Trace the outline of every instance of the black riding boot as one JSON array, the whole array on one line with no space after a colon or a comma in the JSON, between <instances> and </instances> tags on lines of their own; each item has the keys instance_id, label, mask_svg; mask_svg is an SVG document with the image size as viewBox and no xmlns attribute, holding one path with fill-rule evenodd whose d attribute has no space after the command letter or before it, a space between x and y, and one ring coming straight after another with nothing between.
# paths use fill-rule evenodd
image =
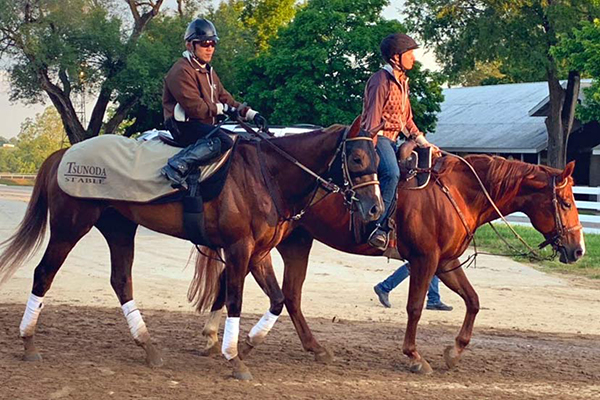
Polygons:
<instances>
[{"instance_id":1,"label":"black riding boot","mask_svg":"<svg viewBox=\"0 0 600 400\"><path fill-rule=\"evenodd\" d=\"M186 179L190 172L195 168L203 164L206 164L211 161L216 157L221 154L221 141L217 138L200 139L195 143L185 148L169 159L167 165L161 169L161 174L171 181L171 187L178 189L182 188L187 190L188 186Z\"/></svg>"}]
</instances>

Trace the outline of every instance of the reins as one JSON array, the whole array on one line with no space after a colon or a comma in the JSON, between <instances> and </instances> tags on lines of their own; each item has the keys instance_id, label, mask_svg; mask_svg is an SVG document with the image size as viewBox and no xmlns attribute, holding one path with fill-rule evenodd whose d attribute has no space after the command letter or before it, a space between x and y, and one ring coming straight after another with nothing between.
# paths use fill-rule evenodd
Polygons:
<instances>
[{"instance_id":1,"label":"reins","mask_svg":"<svg viewBox=\"0 0 600 400\"><path fill-rule=\"evenodd\" d=\"M257 151L262 152L261 144L266 143L281 156L314 178L315 178L315 187L312 191L312 196L304 208L290 217L283 217L283 213L277 199L282 200L270 181L267 177L268 173L264 158L259 156L259 162L261 169L261 173L273 200L279 216L285 221L299 220L307 212L309 208L317 204L324 199L330 194L335 193L340 193L344 196L345 203L351 207L353 203L358 200L355 196L356 190L365 187L373 185L378 185L379 181L375 179L369 181L354 185L351 178L347 165L346 156L346 144L351 141L364 140L372 141L373 139L369 137L361 137L347 138L350 128L349 126L345 129L340 142L331 160L328 164L328 172L331 168L333 163L341 151L342 163L343 188L330 180L326 180L279 147L270 140L271 136L260 130L255 131L243 121L238 118L238 122L243 129L261 139L257 146ZM315 203L313 202L320 186L328 193Z\"/></svg>"},{"instance_id":2,"label":"reins","mask_svg":"<svg viewBox=\"0 0 600 400\"><path fill-rule=\"evenodd\" d=\"M514 229L501 212L491 197L477 173L471 164L464 158L446 151L440 150L442 154L457 158L462 162L466 164L475 177L484 195L500 218L518 240L527 248L528 252L524 252L520 251L510 244L498 231L490 221L489 224L496 235L506 244L508 248L517 253L508 255L515 255L524 256L537 261L549 260L554 258L561 247L561 239L568 233L582 228L581 224L573 227L565 228L558 209L558 203L557 190L565 186L556 187L556 177L552 176L552 183L553 201L556 230L557 231L555 235L541 243L537 248L542 249L552 243L553 251L552 255L545 257L541 255L528 244ZM469 227L464 216L451 195L448 188L437 177L436 182L440 187L442 191L447 196L457 212L467 232L466 242L472 239L474 247L474 253L468 257L466 261L455 267L449 270L438 273L448 273L463 266L464 264L469 263L467 267L476 262L476 258L478 254L489 254L487 253L478 253L474 232Z\"/></svg>"}]
</instances>

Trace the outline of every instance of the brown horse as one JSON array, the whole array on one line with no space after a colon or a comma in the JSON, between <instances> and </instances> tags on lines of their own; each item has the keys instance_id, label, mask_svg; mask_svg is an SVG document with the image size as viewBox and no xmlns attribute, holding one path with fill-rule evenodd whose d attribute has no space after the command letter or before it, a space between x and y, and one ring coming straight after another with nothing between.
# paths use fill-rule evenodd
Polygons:
<instances>
[{"instance_id":1,"label":"brown horse","mask_svg":"<svg viewBox=\"0 0 600 400\"><path fill-rule=\"evenodd\" d=\"M399 190L396 217L398 232L398 250L402 257L410 262L410 286L407 306L408 320L403 349L410 360L410 371L430 374L432 370L428 363L418 352L416 346L417 325L421 315L428 286L434 274L465 300L466 314L463 325L453 346L447 347L444 355L448 367L456 366L471 338L474 321L479 309L478 297L457 260L467 248L476 229L480 226L499 217L471 170L457 159L444 157L442 172L423 191ZM578 261L586 251L572 191L574 163L570 163L564 171L485 155L467 157L503 216L520 210L529 216L533 225L559 253L561 262L568 263ZM317 360L326 362L332 359L332 354L315 339L301 311L301 291L306 274L309 253L314 239L341 251L363 255L382 256L382 252L367 245L357 245L352 234L348 229L349 215L336 198L328 198L317 204L299 221L298 225L277 247L285 263L283 286L286 306L305 350L314 353ZM218 341L217 334L223 302L221 294L213 305L211 315L202 333L207 337L206 353L213 353ZM264 281L273 269L262 267L252 271L256 281ZM248 338L240 352L243 359L256 343ZM200 268L218 268L218 263L205 258L198 264ZM215 288L204 287L208 292ZM207 305L200 302L199 307Z\"/></svg>"},{"instance_id":2,"label":"brown horse","mask_svg":"<svg viewBox=\"0 0 600 400\"><path fill-rule=\"evenodd\" d=\"M279 243L292 221L290 217L306 207L319 187L320 176L331 179L333 183L324 181L327 188L342 191L345 200L366 222L377 219L383 207L376 175L377 159L372 140L368 134L360 129L358 120L350 129L340 126L270 141L278 148L259 142L239 142L233 152L230 170L223 190L217 198L205 204L206 228L210 241L223 250L227 260L226 275L227 304L229 315L223 352L233 365L235 377L247 379L251 374L237 355L237 326L241 310L244 279L249 268L254 269L265 263L270 264L269 251ZM119 299L134 339L146 352L148 363L160 366L162 358L150 340L150 336L133 299L131 275L135 235L138 225L179 238L187 239L182 220L182 206L179 202L163 204L144 204L120 201L74 198L63 192L58 185L57 169L65 151L59 151L50 156L41 167L26 214L16 233L3 244L8 246L0 257L0 283L5 282L43 240L49 212L50 226L50 239L42 259L35 269L33 288L20 328L24 343L26 360L41 359L34 345L34 332L44 296L49 289L54 277L75 244L95 226L107 240L111 255L111 284ZM283 308L283 295L277 283L267 278L263 286L271 301L270 315L278 316ZM283 156L281 149L301 164L291 162ZM301 169L302 164L316 175Z\"/></svg>"}]
</instances>

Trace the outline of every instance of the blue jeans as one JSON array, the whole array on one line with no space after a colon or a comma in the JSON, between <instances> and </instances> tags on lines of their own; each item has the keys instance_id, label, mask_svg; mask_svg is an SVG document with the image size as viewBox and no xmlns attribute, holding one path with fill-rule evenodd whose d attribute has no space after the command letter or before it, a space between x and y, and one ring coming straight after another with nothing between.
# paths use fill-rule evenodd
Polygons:
<instances>
[{"instance_id":1,"label":"blue jeans","mask_svg":"<svg viewBox=\"0 0 600 400\"><path fill-rule=\"evenodd\" d=\"M407 262L400 267L396 271L383 281L378 284L381 289L388 293L391 291L410 275L410 272L408 267L409 263ZM439 278L436 276L434 276L429 286L427 297L427 304L430 305L439 304L441 300L439 292Z\"/></svg>"},{"instance_id":2,"label":"blue jeans","mask_svg":"<svg viewBox=\"0 0 600 400\"><path fill-rule=\"evenodd\" d=\"M376 223L387 231L387 222L389 210L393 202L397 187L399 182L400 172L396 155L397 146L396 143L387 138L382 136L378 136L376 148L377 153L380 159L378 170L378 178L380 182L380 187L381 193L385 207L385 211Z\"/></svg>"}]
</instances>

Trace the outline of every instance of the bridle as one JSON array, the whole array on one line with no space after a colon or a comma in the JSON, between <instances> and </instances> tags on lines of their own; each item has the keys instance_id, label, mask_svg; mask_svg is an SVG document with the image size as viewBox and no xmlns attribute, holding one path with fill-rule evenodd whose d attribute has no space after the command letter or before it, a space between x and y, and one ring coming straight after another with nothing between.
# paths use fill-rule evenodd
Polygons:
<instances>
[{"instance_id":1,"label":"bridle","mask_svg":"<svg viewBox=\"0 0 600 400\"><path fill-rule=\"evenodd\" d=\"M565 178L565 182L559 186L556 185L556 176L552 176L552 195L553 197L552 202L554 211L555 227L554 235L542 242L537 248L542 249L550 244L555 252L562 252L566 258L566 250L563 241L570 232L581 230L583 228L581 224L579 224L569 227L565 227L559 209L559 200L561 205L570 208L571 204L566 202L557 195L557 190L565 188L569 180Z\"/></svg>"},{"instance_id":2,"label":"bridle","mask_svg":"<svg viewBox=\"0 0 600 400\"><path fill-rule=\"evenodd\" d=\"M332 181L332 179L326 179L317 174L280 148L271 141L271 137L265 132L259 130L255 131L242 121L238 119L238 123L249 133L259 137L261 139L258 143L257 148L260 153L261 149L261 144L266 143L279 154L292 163L316 179L315 187L312 191L312 196L304 208L299 212L290 217L283 218L286 220L298 220L313 206L332 193L339 193L343 196L345 205L352 211L359 200L355 195L357 189L373 185L380 184L376 177L371 180L354 185L347 163L347 142L362 140L367 140L373 142L373 138L358 136L359 137L348 138L350 127L346 128L342 136L339 144L332 158L328 164L326 175L329 175L333 164L339 155L341 155L341 166L343 183L341 187ZM267 176L266 166L264 163L264 157L259 156L259 160L261 167L261 172L279 215L283 217L282 211L276 200L279 196L275 196L271 181ZM313 202L319 188L325 189L328 193L316 202Z\"/></svg>"},{"instance_id":3,"label":"bridle","mask_svg":"<svg viewBox=\"0 0 600 400\"><path fill-rule=\"evenodd\" d=\"M563 206L570 207L571 205L558 197L557 190L566 187L568 180L559 186L556 185L556 176L552 175L552 191L555 222L555 234L538 245L538 249L542 249L551 244L554 252L550 257L543 257L526 242L514 229L506 219L497 206L491 197L477 173L471 164L464 158L445 151L441 150L442 154L458 158L462 162L470 169L481 188L483 193L501 219L516 238L528 249L528 253L521 253L505 240L490 221L488 224L496 234L507 246L518 254L530 257L539 261L544 260L550 260L554 258L559 251L567 259L566 249L562 242L568 233L583 229L581 224L574 226L565 228L558 208L559 198ZM474 262L478 254L473 233L469 227L457 204L453 199L448 189L444 190L444 185L437 179L438 183L456 210L467 232L465 242L468 243L472 237L475 248L475 253L458 266L446 271L442 271L439 273L445 273L453 271L461 267L465 264Z\"/></svg>"},{"instance_id":4,"label":"bridle","mask_svg":"<svg viewBox=\"0 0 600 400\"><path fill-rule=\"evenodd\" d=\"M373 138L360 136L351 138L347 138L348 133L350 128L346 128L340 144L328 166L328 174L331 169L341 147L341 164L343 183L343 188L340 188L340 191L343 196L345 205L352 211L354 208L355 203L359 201L355 196L356 190L367 186L378 185L380 183L376 177L371 180L357 184L353 184L351 175L348 167L347 154L347 143L353 141L365 140L373 142Z\"/></svg>"}]
</instances>

